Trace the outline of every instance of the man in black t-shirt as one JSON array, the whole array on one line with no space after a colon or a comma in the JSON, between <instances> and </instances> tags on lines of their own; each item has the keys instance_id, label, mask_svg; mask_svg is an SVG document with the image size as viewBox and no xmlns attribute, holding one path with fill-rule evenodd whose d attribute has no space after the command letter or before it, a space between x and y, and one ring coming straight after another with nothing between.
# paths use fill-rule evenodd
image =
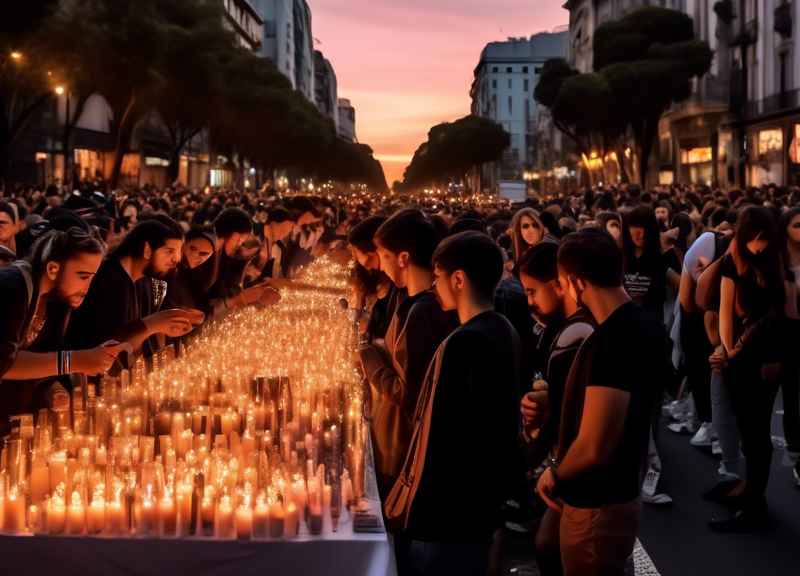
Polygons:
<instances>
[{"instance_id":1,"label":"man in black t-shirt","mask_svg":"<svg viewBox=\"0 0 800 576\"><path fill-rule=\"evenodd\" d=\"M666 352L665 334L660 324L631 301L622 284L622 254L611 236L598 228L587 228L565 238L558 255L559 279L572 298L596 321L597 329L581 346L566 382L555 467L548 468L539 480L537 491L552 507L563 509L560 527L562 561L566 575L623 574L626 560L632 551L641 514L641 469L648 447L650 427L654 406L665 370Z\"/></svg>"}]
</instances>

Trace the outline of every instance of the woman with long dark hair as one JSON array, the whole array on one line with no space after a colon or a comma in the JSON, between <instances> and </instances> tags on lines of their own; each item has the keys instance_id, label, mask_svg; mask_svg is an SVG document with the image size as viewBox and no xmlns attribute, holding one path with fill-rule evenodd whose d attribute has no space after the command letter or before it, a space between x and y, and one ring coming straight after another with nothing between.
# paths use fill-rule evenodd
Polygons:
<instances>
[{"instance_id":1,"label":"woman with long dark hair","mask_svg":"<svg viewBox=\"0 0 800 576\"><path fill-rule=\"evenodd\" d=\"M534 209L527 207L521 209L515 213L511 221L511 225L513 244L513 254L515 263L521 262L525 254L530 248L543 240L547 234L547 229L545 228L539 215Z\"/></svg>"},{"instance_id":2,"label":"woman with long dark hair","mask_svg":"<svg viewBox=\"0 0 800 576\"><path fill-rule=\"evenodd\" d=\"M663 320L663 307L666 297L666 269L662 256L660 232L655 212L651 206L642 204L633 209L625 219L622 238L625 259L624 276L624 285L632 300L662 322Z\"/></svg>"},{"instance_id":3,"label":"woman with long dark hair","mask_svg":"<svg viewBox=\"0 0 800 576\"><path fill-rule=\"evenodd\" d=\"M723 373L742 439L742 447L746 460L746 478L742 493L734 498L728 498L729 503L739 509L734 517L712 519L708 525L715 531L757 531L766 529L769 525L765 493L769 475L773 449L770 432L772 410L780 381L780 371L786 360L785 288L778 228L772 215L765 207L751 206L741 211L737 219L734 238L729 253L722 258L721 270L719 327L721 346L710 359L713 370Z\"/></svg>"}]
</instances>

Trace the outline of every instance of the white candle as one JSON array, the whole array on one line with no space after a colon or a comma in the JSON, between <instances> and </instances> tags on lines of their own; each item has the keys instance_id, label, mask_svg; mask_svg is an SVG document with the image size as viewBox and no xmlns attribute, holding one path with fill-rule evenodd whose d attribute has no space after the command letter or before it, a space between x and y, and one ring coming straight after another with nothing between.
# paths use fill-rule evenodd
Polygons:
<instances>
[{"instance_id":1,"label":"white candle","mask_svg":"<svg viewBox=\"0 0 800 576\"><path fill-rule=\"evenodd\" d=\"M25 532L26 522L26 508L25 497L14 490L9 493L5 500L5 508L3 516L4 524L4 530L9 533L16 534L20 534Z\"/></svg>"},{"instance_id":2,"label":"white candle","mask_svg":"<svg viewBox=\"0 0 800 576\"><path fill-rule=\"evenodd\" d=\"M66 508L63 503L64 502L57 499L51 499L48 513L49 529L50 535L58 535L63 533L66 523Z\"/></svg>"},{"instance_id":3,"label":"white candle","mask_svg":"<svg viewBox=\"0 0 800 576\"><path fill-rule=\"evenodd\" d=\"M190 535L191 531L192 509L192 502L193 492L190 485L183 485L178 488L178 497L177 495L179 530L179 535L184 536Z\"/></svg>"},{"instance_id":4,"label":"white candle","mask_svg":"<svg viewBox=\"0 0 800 576\"><path fill-rule=\"evenodd\" d=\"M50 471L47 466L47 462L43 456L36 456L33 461L31 470L30 489L30 497L33 504L37 505L44 500L46 496L50 491Z\"/></svg>"},{"instance_id":5,"label":"white candle","mask_svg":"<svg viewBox=\"0 0 800 576\"><path fill-rule=\"evenodd\" d=\"M175 501L170 498L164 498L159 504L160 534L165 537L172 537L176 535L177 523L177 509Z\"/></svg>"},{"instance_id":6,"label":"white candle","mask_svg":"<svg viewBox=\"0 0 800 576\"><path fill-rule=\"evenodd\" d=\"M253 512L249 506L240 506L236 511L236 529L238 540L241 542L245 542L251 539L253 532Z\"/></svg>"},{"instance_id":7,"label":"white candle","mask_svg":"<svg viewBox=\"0 0 800 576\"><path fill-rule=\"evenodd\" d=\"M137 526L137 535L142 536L150 536L152 533L154 528L155 514L155 507L153 501L149 498L144 498L139 507L139 522Z\"/></svg>"},{"instance_id":8,"label":"white candle","mask_svg":"<svg viewBox=\"0 0 800 576\"><path fill-rule=\"evenodd\" d=\"M284 522L285 516L282 504L278 501L270 502L269 509L269 534L270 538L282 538L284 531Z\"/></svg>"},{"instance_id":9,"label":"white candle","mask_svg":"<svg viewBox=\"0 0 800 576\"><path fill-rule=\"evenodd\" d=\"M103 531L105 527L105 503L101 500L94 499L86 511L86 516L87 532L90 534L97 534Z\"/></svg>"},{"instance_id":10,"label":"white candle","mask_svg":"<svg viewBox=\"0 0 800 576\"><path fill-rule=\"evenodd\" d=\"M292 538L297 535L299 522L299 511L295 503L291 503L286 507L285 524L284 530L286 538Z\"/></svg>"},{"instance_id":11,"label":"white candle","mask_svg":"<svg viewBox=\"0 0 800 576\"><path fill-rule=\"evenodd\" d=\"M253 537L256 539L265 539L269 532L269 507L262 501L256 504L253 514Z\"/></svg>"},{"instance_id":12,"label":"white candle","mask_svg":"<svg viewBox=\"0 0 800 576\"><path fill-rule=\"evenodd\" d=\"M228 496L223 496L220 500L217 512L217 536L220 538L230 538L234 537L234 513L230 497Z\"/></svg>"},{"instance_id":13,"label":"white candle","mask_svg":"<svg viewBox=\"0 0 800 576\"><path fill-rule=\"evenodd\" d=\"M66 477L66 460L67 462L66 452L62 451L51 454L49 462L50 474L50 493L54 493L59 485L65 481Z\"/></svg>"},{"instance_id":14,"label":"white candle","mask_svg":"<svg viewBox=\"0 0 800 576\"><path fill-rule=\"evenodd\" d=\"M77 492L73 492L72 497L72 501L67 512L68 516L68 533L72 535L78 535L83 534L85 526L85 513L84 508L80 494Z\"/></svg>"},{"instance_id":15,"label":"white candle","mask_svg":"<svg viewBox=\"0 0 800 576\"><path fill-rule=\"evenodd\" d=\"M125 509L122 505L120 501L114 501L109 503L106 508L109 532L114 535L123 535L126 531Z\"/></svg>"}]
</instances>

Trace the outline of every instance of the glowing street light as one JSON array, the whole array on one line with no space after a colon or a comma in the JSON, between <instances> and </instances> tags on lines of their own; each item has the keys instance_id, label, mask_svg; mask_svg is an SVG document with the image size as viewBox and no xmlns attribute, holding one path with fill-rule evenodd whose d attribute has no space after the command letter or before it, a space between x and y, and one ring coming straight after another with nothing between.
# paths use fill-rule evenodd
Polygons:
<instances>
[{"instance_id":1,"label":"glowing street light","mask_svg":"<svg viewBox=\"0 0 800 576\"><path fill-rule=\"evenodd\" d=\"M64 94L65 90L63 87L59 86L55 88L55 90L56 94L60 95Z\"/></svg>"},{"instance_id":2,"label":"glowing street light","mask_svg":"<svg viewBox=\"0 0 800 576\"><path fill-rule=\"evenodd\" d=\"M19 60L22 58L22 54L19 52L15 51L10 54L11 58L15 60Z\"/></svg>"}]
</instances>

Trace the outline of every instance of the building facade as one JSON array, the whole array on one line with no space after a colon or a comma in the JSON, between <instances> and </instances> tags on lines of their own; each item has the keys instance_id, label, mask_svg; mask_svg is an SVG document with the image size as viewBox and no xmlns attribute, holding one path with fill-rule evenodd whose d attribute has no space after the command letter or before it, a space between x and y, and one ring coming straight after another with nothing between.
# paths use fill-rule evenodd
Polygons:
<instances>
[{"instance_id":1,"label":"building facade","mask_svg":"<svg viewBox=\"0 0 800 576\"><path fill-rule=\"evenodd\" d=\"M314 101L314 52L310 8L305 0L253 0L253 4L263 18L263 42L260 55L273 59L282 73L291 81L294 88L301 91L310 101Z\"/></svg>"},{"instance_id":2,"label":"building facade","mask_svg":"<svg viewBox=\"0 0 800 576\"><path fill-rule=\"evenodd\" d=\"M226 16L223 24L235 33L237 44L254 52L260 52L262 47L264 28L263 29L264 21L255 6L248 0L223 0L226 11Z\"/></svg>"},{"instance_id":3,"label":"building facade","mask_svg":"<svg viewBox=\"0 0 800 576\"><path fill-rule=\"evenodd\" d=\"M522 180L526 172L534 169L536 157L536 135L545 132L539 122L539 112L533 93L545 62L552 58L568 56L568 31L541 33L528 38L510 38L505 42L494 42L487 45L482 52L476 68L470 94L472 100L471 114L493 120L502 125L511 136L510 146L504 153L503 160L484 172L483 186L495 187L497 180Z\"/></svg>"},{"instance_id":4,"label":"building facade","mask_svg":"<svg viewBox=\"0 0 800 576\"><path fill-rule=\"evenodd\" d=\"M355 110L349 99L340 98L338 101L338 133L340 137L347 141L352 143L357 141L355 124L356 120Z\"/></svg>"},{"instance_id":5,"label":"building facade","mask_svg":"<svg viewBox=\"0 0 800 576\"><path fill-rule=\"evenodd\" d=\"M315 51L314 56L314 67L315 75L314 86L315 104L322 114L329 118L333 121L338 133L339 120L337 79L330 61L326 59L320 51Z\"/></svg>"},{"instance_id":6,"label":"building facade","mask_svg":"<svg viewBox=\"0 0 800 576\"><path fill-rule=\"evenodd\" d=\"M796 0L724 0L721 20L730 46L730 121L726 126L732 149L730 164L733 184L738 186L789 185L800 185L800 45L796 40L800 6Z\"/></svg>"}]
</instances>

